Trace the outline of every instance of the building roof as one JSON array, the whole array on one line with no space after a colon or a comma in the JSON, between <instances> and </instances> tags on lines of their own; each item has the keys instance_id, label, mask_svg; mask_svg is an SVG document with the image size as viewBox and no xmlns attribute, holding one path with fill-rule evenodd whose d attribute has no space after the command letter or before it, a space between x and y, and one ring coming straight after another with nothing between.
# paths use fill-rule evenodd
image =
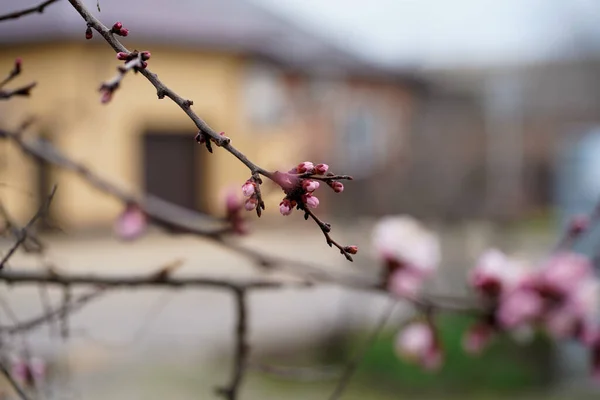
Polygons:
<instances>
[{"instance_id":1,"label":"building roof","mask_svg":"<svg viewBox=\"0 0 600 400\"><path fill-rule=\"evenodd\" d=\"M83 0L89 9L107 25L120 21L130 30L131 40L149 43L175 45L186 47L211 48L265 57L292 68L311 73L325 73L376 76L386 75L400 77L397 73L374 64L342 48L248 0L100 0L101 12L97 11L96 0ZM62 0L48 7L43 13L0 23L0 44L33 43L56 41L84 40L85 24L67 0ZM0 5L0 14L18 10L37 4L40 0L1 0Z\"/></svg>"}]
</instances>

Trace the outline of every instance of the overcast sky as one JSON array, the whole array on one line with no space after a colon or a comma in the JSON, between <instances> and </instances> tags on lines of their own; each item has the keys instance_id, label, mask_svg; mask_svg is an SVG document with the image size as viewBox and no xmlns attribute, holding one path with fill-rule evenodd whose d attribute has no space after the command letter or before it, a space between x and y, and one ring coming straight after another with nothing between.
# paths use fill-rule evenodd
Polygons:
<instances>
[{"instance_id":1,"label":"overcast sky","mask_svg":"<svg viewBox=\"0 0 600 400\"><path fill-rule=\"evenodd\" d=\"M443 66L451 64L461 64L532 61L576 51L580 46L594 44L597 49L600 36L600 0L368 0L254 0L287 15L343 43L384 62L402 65L431 66Z\"/></svg>"}]
</instances>

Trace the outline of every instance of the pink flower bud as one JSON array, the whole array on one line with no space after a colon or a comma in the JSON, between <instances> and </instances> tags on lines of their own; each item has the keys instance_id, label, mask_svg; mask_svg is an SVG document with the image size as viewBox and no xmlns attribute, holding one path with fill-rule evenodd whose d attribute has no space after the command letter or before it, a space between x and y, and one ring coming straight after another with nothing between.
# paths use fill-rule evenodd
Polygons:
<instances>
[{"instance_id":1,"label":"pink flower bud","mask_svg":"<svg viewBox=\"0 0 600 400\"><path fill-rule=\"evenodd\" d=\"M291 201L288 199L283 199L279 206L280 213L285 216L286 216L291 214L293 210L293 206Z\"/></svg>"},{"instance_id":2,"label":"pink flower bud","mask_svg":"<svg viewBox=\"0 0 600 400\"><path fill-rule=\"evenodd\" d=\"M327 164L317 164L315 167L315 172L318 174L322 175L326 173L328 171L329 167Z\"/></svg>"},{"instance_id":3,"label":"pink flower bud","mask_svg":"<svg viewBox=\"0 0 600 400\"><path fill-rule=\"evenodd\" d=\"M123 26L121 22L117 22L113 25L112 29L114 32L118 32Z\"/></svg>"},{"instance_id":4,"label":"pink flower bud","mask_svg":"<svg viewBox=\"0 0 600 400\"><path fill-rule=\"evenodd\" d=\"M305 204L310 208L317 208L319 205L319 199L315 196L314 196L310 193L303 196Z\"/></svg>"},{"instance_id":5,"label":"pink flower bud","mask_svg":"<svg viewBox=\"0 0 600 400\"><path fill-rule=\"evenodd\" d=\"M22 59L19 57L15 59L15 62L14 67L15 73L20 73L22 68Z\"/></svg>"},{"instance_id":6,"label":"pink flower bud","mask_svg":"<svg viewBox=\"0 0 600 400\"><path fill-rule=\"evenodd\" d=\"M244 206L247 211L251 211L255 209L257 205L258 201L257 201L256 197L250 197L245 201Z\"/></svg>"},{"instance_id":7,"label":"pink flower bud","mask_svg":"<svg viewBox=\"0 0 600 400\"><path fill-rule=\"evenodd\" d=\"M334 181L330 183L331 188L335 191L333 192L339 193L343 192L344 188L344 186L341 182L337 181Z\"/></svg>"},{"instance_id":8,"label":"pink flower bud","mask_svg":"<svg viewBox=\"0 0 600 400\"><path fill-rule=\"evenodd\" d=\"M343 249L350 254L357 254L358 250L358 246L354 245L350 245L352 246L347 246Z\"/></svg>"},{"instance_id":9,"label":"pink flower bud","mask_svg":"<svg viewBox=\"0 0 600 400\"><path fill-rule=\"evenodd\" d=\"M114 229L117 236L124 240L133 240L141 236L147 230L147 218L144 212L135 204L129 204L118 218L115 224Z\"/></svg>"},{"instance_id":10,"label":"pink flower bud","mask_svg":"<svg viewBox=\"0 0 600 400\"><path fill-rule=\"evenodd\" d=\"M116 56L118 60L128 60L130 58L130 54L123 52L118 52Z\"/></svg>"},{"instance_id":11,"label":"pink flower bud","mask_svg":"<svg viewBox=\"0 0 600 400\"><path fill-rule=\"evenodd\" d=\"M125 28L121 28L118 33L119 35L124 37L128 36L129 30Z\"/></svg>"},{"instance_id":12,"label":"pink flower bud","mask_svg":"<svg viewBox=\"0 0 600 400\"><path fill-rule=\"evenodd\" d=\"M524 289L516 289L512 293L502 296L497 314L498 321L504 328L514 328L522 324L533 320L540 316L543 310L543 303L542 299L538 293L532 290Z\"/></svg>"},{"instance_id":13,"label":"pink flower bud","mask_svg":"<svg viewBox=\"0 0 600 400\"><path fill-rule=\"evenodd\" d=\"M93 38L93 32L91 28L92 27L87 27L86 31L85 32L85 37L88 41L89 40Z\"/></svg>"},{"instance_id":14,"label":"pink flower bud","mask_svg":"<svg viewBox=\"0 0 600 400\"><path fill-rule=\"evenodd\" d=\"M151 58L151 52L147 51L143 51L142 53L141 51L141 59L144 61L146 61Z\"/></svg>"},{"instance_id":15,"label":"pink flower bud","mask_svg":"<svg viewBox=\"0 0 600 400\"><path fill-rule=\"evenodd\" d=\"M479 354L483 349L489 342L493 336L494 332L493 328L489 324L481 323L477 323L469 328L465 334L463 338L463 347L466 352L473 354Z\"/></svg>"},{"instance_id":16,"label":"pink flower bud","mask_svg":"<svg viewBox=\"0 0 600 400\"><path fill-rule=\"evenodd\" d=\"M255 183L249 180L242 186L242 192L244 196L249 197L255 194Z\"/></svg>"},{"instance_id":17,"label":"pink flower bud","mask_svg":"<svg viewBox=\"0 0 600 400\"><path fill-rule=\"evenodd\" d=\"M314 173L314 169L315 169L314 165L312 162L306 161L307 162L300 163L296 168L297 172L301 174L306 173Z\"/></svg>"},{"instance_id":18,"label":"pink flower bud","mask_svg":"<svg viewBox=\"0 0 600 400\"><path fill-rule=\"evenodd\" d=\"M302 184L304 190L308 192L313 192L319 188L320 184L318 181L310 180L304 180Z\"/></svg>"}]
</instances>

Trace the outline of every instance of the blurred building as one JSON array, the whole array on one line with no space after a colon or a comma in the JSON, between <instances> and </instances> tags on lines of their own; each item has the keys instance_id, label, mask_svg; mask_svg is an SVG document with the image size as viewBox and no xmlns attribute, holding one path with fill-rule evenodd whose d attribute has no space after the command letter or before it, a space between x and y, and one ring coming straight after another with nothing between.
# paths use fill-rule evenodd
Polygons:
<instances>
[{"instance_id":1,"label":"blurred building","mask_svg":"<svg viewBox=\"0 0 600 400\"><path fill-rule=\"evenodd\" d=\"M600 122L600 81L598 77L600 62L591 54L582 57L506 66L501 64L483 67L440 68L423 72L422 76L430 82L430 90L421 98L415 110L418 120L410 134L406 150L406 160L399 161L397 168L387 168L396 175L387 179L397 184L388 186L388 202L376 210L381 213L402 210L424 217L447 220L482 218L506 221L546 212L555 204L554 196L561 157L566 145Z\"/></svg>"},{"instance_id":2,"label":"blurred building","mask_svg":"<svg viewBox=\"0 0 600 400\"><path fill-rule=\"evenodd\" d=\"M308 157L316 162L327 162L337 167L336 172L368 176L384 169L399 153L412 127L415 101L424 87L419 81L375 66L313 34L245 0L206 0L176 4L165 0L143 1L101 0L101 12L97 12L95 1L87 4L107 26L121 20L130 33L123 41L129 49L150 50L153 54L148 67L176 92L194 101L193 109L217 130L226 132L238 149L267 169L287 169ZM143 78L127 75L109 105L100 105L99 84L113 77L119 64L110 48L96 33L92 40L85 40L85 23L67 2L58 2L43 13L0 24L0 70L9 71L16 56L23 58L24 74L17 82L38 81L31 99L15 99L0 105L2 127L15 128L26 117L35 116L36 122L33 132L98 173L128 188L147 191L186 207L216 214L221 212L223 191L231 185L238 189L249 176L247 169L225 152L217 150L211 155L194 142L195 127L179 108L168 100L157 100L155 89ZM0 181L22 190L3 190L2 199L13 212L25 219L39 204L23 196L22 189L44 197L52 183L60 186L51 212L66 227L77 228L106 225L120 212L121 205L91 188L73 174L31 162L9 144L1 145ZM0 4L0 13L21 9L31 2L12 0ZM281 192L271 191L268 212L276 211Z\"/></svg>"}]
</instances>

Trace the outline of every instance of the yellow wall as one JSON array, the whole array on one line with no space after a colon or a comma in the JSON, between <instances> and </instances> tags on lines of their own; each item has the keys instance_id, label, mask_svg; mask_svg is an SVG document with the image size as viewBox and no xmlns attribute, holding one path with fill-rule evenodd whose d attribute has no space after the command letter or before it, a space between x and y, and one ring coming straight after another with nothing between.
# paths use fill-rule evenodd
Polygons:
<instances>
[{"instance_id":1,"label":"yellow wall","mask_svg":"<svg viewBox=\"0 0 600 400\"><path fill-rule=\"evenodd\" d=\"M0 71L9 71L15 56L23 57L24 73L15 84L35 80L39 83L30 99L15 99L0 104L0 125L13 129L25 116L32 115L37 118L36 130L51 135L53 141L67 155L86 164L90 169L128 189L143 190L140 135L149 129L163 129L168 132L189 134L191 147L196 128L179 107L167 99L157 100L155 88L141 76L127 76L109 105L100 105L98 89L100 83L114 76L119 62L107 45L87 43L79 44L52 45L5 48L0 55ZM269 168L275 168L300 161L303 146L299 126L294 123L259 133L244 119L241 82L246 60L230 54L180 50L151 46L152 56L149 66L166 84L181 95L194 101L193 109L217 130L226 132L235 146L259 164ZM60 185L52 208L55 218L67 229L109 225L121 209L119 202L93 189L71 173L53 170L52 181ZM35 211L36 202L13 187L36 193L37 187L35 168L16 149L7 148L0 153L7 161L0 163L0 181L9 186L0 186L1 199L18 218L25 219ZM214 154L206 156L205 187L202 191L210 213L222 213L221 197L224 189L232 184L239 189L248 176L248 170L225 151L216 148ZM280 192L276 191L267 201L267 217L276 213Z\"/></svg>"}]
</instances>

